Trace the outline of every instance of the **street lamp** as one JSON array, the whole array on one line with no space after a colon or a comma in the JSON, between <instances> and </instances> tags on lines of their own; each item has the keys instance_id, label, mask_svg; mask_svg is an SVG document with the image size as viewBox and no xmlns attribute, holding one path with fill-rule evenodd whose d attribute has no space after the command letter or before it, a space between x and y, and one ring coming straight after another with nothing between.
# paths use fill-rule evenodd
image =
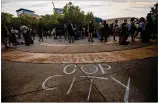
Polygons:
<instances>
[{"instance_id":1,"label":"street lamp","mask_svg":"<svg viewBox=\"0 0 158 103\"><path fill-rule=\"evenodd\" d=\"M56 11L55 6L53 0L52 2L54 9L54 13L56 13Z\"/></svg>"}]
</instances>

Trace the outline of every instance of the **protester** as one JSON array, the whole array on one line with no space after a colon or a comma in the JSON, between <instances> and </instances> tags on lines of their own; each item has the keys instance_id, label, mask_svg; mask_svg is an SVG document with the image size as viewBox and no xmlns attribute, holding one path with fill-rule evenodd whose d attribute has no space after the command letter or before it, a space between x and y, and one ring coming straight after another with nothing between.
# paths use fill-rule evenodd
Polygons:
<instances>
[{"instance_id":1,"label":"protester","mask_svg":"<svg viewBox=\"0 0 158 103\"><path fill-rule=\"evenodd\" d=\"M11 36L9 38L9 46L10 44L11 43L12 43L14 47L16 44L17 44L15 31L14 27L12 27L11 30Z\"/></svg>"},{"instance_id":2,"label":"protester","mask_svg":"<svg viewBox=\"0 0 158 103\"><path fill-rule=\"evenodd\" d=\"M65 40L69 40L67 30L67 26L68 25L64 24L64 34Z\"/></svg>"},{"instance_id":3,"label":"protester","mask_svg":"<svg viewBox=\"0 0 158 103\"><path fill-rule=\"evenodd\" d=\"M33 31L31 27L29 25L28 27L28 45L33 44L34 44L34 42L32 38L32 33Z\"/></svg>"},{"instance_id":4,"label":"protester","mask_svg":"<svg viewBox=\"0 0 158 103\"><path fill-rule=\"evenodd\" d=\"M134 35L137 29L135 24L134 21L135 18L131 18L130 20L129 29L129 33L131 36L131 41L134 42Z\"/></svg>"},{"instance_id":5,"label":"protester","mask_svg":"<svg viewBox=\"0 0 158 103\"><path fill-rule=\"evenodd\" d=\"M32 37L34 41L35 39L36 31L35 27L32 31Z\"/></svg>"},{"instance_id":6,"label":"protester","mask_svg":"<svg viewBox=\"0 0 158 103\"><path fill-rule=\"evenodd\" d=\"M94 28L93 21L90 21L89 25L88 26L88 31L89 33L88 38L88 42L94 42L93 39Z\"/></svg>"},{"instance_id":7,"label":"protester","mask_svg":"<svg viewBox=\"0 0 158 103\"><path fill-rule=\"evenodd\" d=\"M145 25L145 19L142 17L141 17L138 22L138 28L134 36L134 41L135 39L138 35L140 33L141 36L141 33Z\"/></svg>"},{"instance_id":8,"label":"protester","mask_svg":"<svg viewBox=\"0 0 158 103\"><path fill-rule=\"evenodd\" d=\"M145 42L143 43L148 42L149 42L151 37L151 34L155 31L152 29L154 29L153 25L154 27L154 24L152 20L151 14L149 13L146 18L146 23L143 30L142 31L142 42Z\"/></svg>"},{"instance_id":9,"label":"protester","mask_svg":"<svg viewBox=\"0 0 158 103\"><path fill-rule=\"evenodd\" d=\"M56 28L53 28L52 32L51 30L51 33L54 37L54 39L57 39L56 30Z\"/></svg>"},{"instance_id":10,"label":"protester","mask_svg":"<svg viewBox=\"0 0 158 103\"><path fill-rule=\"evenodd\" d=\"M104 25L102 31L103 29L103 33L102 33L100 41L105 40L106 43L107 41L108 33L109 27L107 23L105 22L107 21L104 21Z\"/></svg>"},{"instance_id":11,"label":"protester","mask_svg":"<svg viewBox=\"0 0 158 103\"><path fill-rule=\"evenodd\" d=\"M125 18L124 23L121 24L121 32L119 36L119 44L122 45L126 45L130 43L126 41L128 37L128 27L127 18L126 20Z\"/></svg>"},{"instance_id":12,"label":"protester","mask_svg":"<svg viewBox=\"0 0 158 103\"><path fill-rule=\"evenodd\" d=\"M118 24L118 20L115 20L115 23L113 25L113 40L116 41L115 37L118 33L119 28Z\"/></svg>"},{"instance_id":13,"label":"protester","mask_svg":"<svg viewBox=\"0 0 158 103\"><path fill-rule=\"evenodd\" d=\"M80 39L78 37L78 27L76 23L74 26L74 39L76 40Z\"/></svg>"},{"instance_id":14,"label":"protester","mask_svg":"<svg viewBox=\"0 0 158 103\"><path fill-rule=\"evenodd\" d=\"M3 23L2 25L2 36L1 34L2 40L3 45L4 43L5 48L8 48L7 41L8 43L9 31L8 32L7 28Z\"/></svg>"},{"instance_id":15,"label":"protester","mask_svg":"<svg viewBox=\"0 0 158 103\"><path fill-rule=\"evenodd\" d=\"M100 32L101 25L102 25L100 21L99 25L100 26L96 28L97 39L98 37L99 41L101 39Z\"/></svg>"},{"instance_id":16,"label":"protester","mask_svg":"<svg viewBox=\"0 0 158 103\"><path fill-rule=\"evenodd\" d=\"M69 21L67 26L69 35L69 43L72 43L70 42L74 43L74 33L73 26L71 22L72 21Z\"/></svg>"},{"instance_id":17,"label":"protester","mask_svg":"<svg viewBox=\"0 0 158 103\"><path fill-rule=\"evenodd\" d=\"M99 33L99 37L100 39L98 40L102 41L101 38L102 35L103 37L103 30L104 24L103 26L102 22L99 23L99 29L98 27L99 31L98 29Z\"/></svg>"},{"instance_id":18,"label":"protester","mask_svg":"<svg viewBox=\"0 0 158 103\"><path fill-rule=\"evenodd\" d=\"M82 38L83 38L83 33L82 32L83 28L81 23L79 26L79 37Z\"/></svg>"},{"instance_id":19,"label":"protester","mask_svg":"<svg viewBox=\"0 0 158 103\"><path fill-rule=\"evenodd\" d=\"M28 42L27 37L28 39L28 33L27 35L28 31L28 27L24 25L23 24L20 28L21 31L24 39L25 45L26 46L28 46Z\"/></svg>"},{"instance_id":20,"label":"protester","mask_svg":"<svg viewBox=\"0 0 158 103\"><path fill-rule=\"evenodd\" d=\"M39 36L39 42L41 42L42 41L43 43L43 32L42 28L39 28L38 34Z\"/></svg>"},{"instance_id":21,"label":"protester","mask_svg":"<svg viewBox=\"0 0 158 103\"><path fill-rule=\"evenodd\" d=\"M86 30L84 26L83 28L83 39L84 39L86 34Z\"/></svg>"},{"instance_id":22,"label":"protester","mask_svg":"<svg viewBox=\"0 0 158 103\"><path fill-rule=\"evenodd\" d=\"M56 29L56 40L58 35L60 40L61 38L61 29L62 28L58 27Z\"/></svg>"},{"instance_id":23,"label":"protester","mask_svg":"<svg viewBox=\"0 0 158 103\"><path fill-rule=\"evenodd\" d=\"M109 25L109 34L113 34L113 23Z\"/></svg>"}]
</instances>

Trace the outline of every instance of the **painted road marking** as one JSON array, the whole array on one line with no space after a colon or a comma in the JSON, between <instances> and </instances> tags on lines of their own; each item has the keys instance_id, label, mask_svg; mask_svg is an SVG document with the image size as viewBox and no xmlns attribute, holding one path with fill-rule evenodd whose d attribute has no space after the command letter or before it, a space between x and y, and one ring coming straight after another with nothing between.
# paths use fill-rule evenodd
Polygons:
<instances>
[{"instance_id":1,"label":"painted road marking","mask_svg":"<svg viewBox=\"0 0 158 103\"><path fill-rule=\"evenodd\" d=\"M74 77L71 84L69 89L66 94L69 94L72 87L74 83L76 77L74 75Z\"/></svg>"},{"instance_id":2,"label":"painted road marking","mask_svg":"<svg viewBox=\"0 0 158 103\"><path fill-rule=\"evenodd\" d=\"M56 77L60 77L64 75L54 75L49 77L42 83L42 88L45 90L53 90L57 88L58 87L54 87L52 88L46 87L46 82L50 79Z\"/></svg>"},{"instance_id":3,"label":"painted road marking","mask_svg":"<svg viewBox=\"0 0 158 103\"><path fill-rule=\"evenodd\" d=\"M85 66L89 65L89 64L82 66L81 69L85 74L93 74L97 72L98 72L98 68L94 65L90 65L91 66L95 68L95 71L91 73L92 72L86 72L84 69ZM92 67L91 69L93 70Z\"/></svg>"},{"instance_id":4,"label":"painted road marking","mask_svg":"<svg viewBox=\"0 0 158 103\"><path fill-rule=\"evenodd\" d=\"M126 91L124 97L124 102L127 103L128 103L129 94L130 86L130 77L128 80Z\"/></svg>"},{"instance_id":5,"label":"painted road marking","mask_svg":"<svg viewBox=\"0 0 158 103\"><path fill-rule=\"evenodd\" d=\"M111 80L115 81L117 83L126 88L124 98L124 102L128 103L126 102L130 101L128 100L129 98L130 82L130 78L128 78L127 86L125 85L115 78L111 76L110 75L111 79ZM86 101L89 101L91 93L92 87L93 78L94 79L109 80L108 78L104 77L90 76L78 76L81 77L86 78L90 78L90 82L88 94ZM70 65L66 65L63 69L63 71L66 75L70 75L72 74L76 71L75 67L77 66L73 64L68 64ZM46 82L50 79L56 77L60 77L64 75L54 75L52 76L51 76L47 78L46 79L42 84L42 88L45 90L52 90L57 89L57 87L53 87L53 88L46 87ZM76 76L74 76L71 83L69 88L66 94L68 95L70 92L75 82ZM67 71L66 73L66 69L71 66L74 66L73 71L68 73ZM108 68L106 68L107 70L111 69L111 66L108 65ZM98 69L96 69L95 72L89 74L93 74L99 71L98 70ZM98 64L95 65L100 65L100 69L103 68L102 65ZM90 64L90 65L96 67L94 68L98 68L95 66ZM85 65L81 66L83 67L87 66ZM107 64L102 64L105 65L107 66ZM91 68L89 67L89 69L93 69Z\"/></svg>"},{"instance_id":6,"label":"painted road marking","mask_svg":"<svg viewBox=\"0 0 158 103\"><path fill-rule=\"evenodd\" d=\"M76 71L75 67L77 66L73 64L71 64L66 66L65 66L63 70L64 73L67 74L71 74L75 72ZM73 71L68 73L66 70L67 68L71 66L72 65L74 65L74 67Z\"/></svg>"},{"instance_id":7,"label":"painted road marking","mask_svg":"<svg viewBox=\"0 0 158 103\"><path fill-rule=\"evenodd\" d=\"M111 79L118 83L119 84L126 88L129 88L123 84L119 81L113 77L111 75Z\"/></svg>"},{"instance_id":8,"label":"painted road marking","mask_svg":"<svg viewBox=\"0 0 158 103\"><path fill-rule=\"evenodd\" d=\"M126 61L131 60L142 59L150 57L154 57L157 56L156 47L155 45L151 45L151 46L140 48L128 50L118 51L108 52L90 53L77 53L77 55L81 55L77 57L76 58L76 54L56 54L42 53L37 53L23 52L15 50L15 51L2 52L2 60L6 60L19 62L36 63L94 63L107 62L111 62ZM24 55L26 54L26 56L30 56L28 58L24 56L22 57L19 56ZM49 57L55 58L57 59L51 59L51 61L50 62ZM15 56L20 57L16 59L15 60ZM37 60L40 59L44 60L46 61ZM48 56L48 61L47 59Z\"/></svg>"},{"instance_id":9,"label":"painted road marking","mask_svg":"<svg viewBox=\"0 0 158 103\"><path fill-rule=\"evenodd\" d=\"M89 100L92 88L92 84L93 80L91 78L90 82L91 80L90 84L89 89L87 100L88 102Z\"/></svg>"}]
</instances>

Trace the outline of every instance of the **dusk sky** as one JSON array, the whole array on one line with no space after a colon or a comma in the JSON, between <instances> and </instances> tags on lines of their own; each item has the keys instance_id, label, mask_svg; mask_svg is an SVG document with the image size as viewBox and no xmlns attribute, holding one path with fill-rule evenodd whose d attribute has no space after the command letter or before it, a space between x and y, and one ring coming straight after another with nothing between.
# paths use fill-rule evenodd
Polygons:
<instances>
[{"instance_id":1,"label":"dusk sky","mask_svg":"<svg viewBox=\"0 0 158 103\"><path fill-rule=\"evenodd\" d=\"M86 12L90 11L93 12L94 16L100 17L104 19L114 18L123 17L145 17L148 12L149 12L151 7L155 4L157 0L105 0L97 1L75 0L61 1L63 0L55 0L54 3L56 8L63 8L66 4L67 3L71 1L74 5L78 5L81 9L82 10ZM36 1L30 0L32 1L16 0L2 0L2 12L5 12L13 14L15 16L17 16L16 11L17 9L22 8L23 8L35 11L35 13L39 15L52 14L53 12L53 8L52 1Z\"/></svg>"}]
</instances>

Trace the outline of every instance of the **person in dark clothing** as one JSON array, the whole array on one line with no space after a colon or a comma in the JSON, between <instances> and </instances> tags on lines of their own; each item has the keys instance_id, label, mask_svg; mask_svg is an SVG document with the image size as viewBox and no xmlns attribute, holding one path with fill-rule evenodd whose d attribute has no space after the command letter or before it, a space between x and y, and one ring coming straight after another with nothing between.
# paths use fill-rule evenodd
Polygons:
<instances>
[{"instance_id":1,"label":"person in dark clothing","mask_svg":"<svg viewBox=\"0 0 158 103\"><path fill-rule=\"evenodd\" d=\"M72 43L70 42L74 43L74 33L73 26L70 20L67 26L69 35L69 43Z\"/></svg>"},{"instance_id":2,"label":"person in dark clothing","mask_svg":"<svg viewBox=\"0 0 158 103\"><path fill-rule=\"evenodd\" d=\"M128 24L126 19L125 18L124 23L122 23L121 28L121 32L119 36L119 44L122 45L126 45L130 43L126 41L128 37Z\"/></svg>"},{"instance_id":3,"label":"person in dark clothing","mask_svg":"<svg viewBox=\"0 0 158 103\"><path fill-rule=\"evenodd\" d=\"M102 28L103 32L102 32L100 41L105 40L106 43L107 41L108 33L109 27L107 23L106 22L105 20L104 22L104 27Z\"/></svg>"},{"instance_id":4,"label":"person in dark clothing","mask_svg":"<svg viewBox=\"0 0 158 103\"><path fill-rule=\"evenodd\" d=\"M32 31L32 37L34 41L35 39L36 30L34 28Z\"/></svg>"},{"instance_id":5,"label":"person in dark clothing","mask_svg":"<svg viewBox=\"0 0 158 103\"><path fill-rule=\"evenodd\" d=\"M54 39L58 39L57 38L56 30L57 32L56 28L53 28L52 33L52 34L54 37Z\"/></svg>"},{"instance_id":6,"label":"person in dark clothing","mask_svg":"<svg viewBox=\"0 0 158 103\"><path fill-rule=\"evenodd\" d=\"M85 27L83 27L83 40L85 38L86 32Z\"/></svg>"},{"instance_id":7,"label":"person in dark clothing","mask_svg":"<svg viewBox=\"0 0 158 103\"><path fill-rule=\"evenodd\" d=\"M115 20L115 23L113 25L113 40L116 41L115 38L115 37L118 33L118 29L119 31L118 27L119 29L118 20Z\"/></svg>"},{"instance_id":8,"label":"person in dark clothing","mask_svg":"<svg viewBox=\"0 0 158 103\"><path fill-rule=\"evenodd\" d=\"M9 38L10 43L8 44L12 43L14 47L16 44L17 44L15 32L14 28L12 26L11 30L11 34Z\"/></svg>"},{"instance_id":9,"label":"person in dark clothing","mask_svg":"<svg viewBox=\"0 0 158 103\"><path fill-rule=\"evenodd\" d=\"M151 36L151 39L155 40L156 38L157 40L157 22L154 22L153 25L153 32Z\"/></svg>"},{"instance_id":10,"label":"person in dark clothing","mask_svg":"<svg viewBox=\"0 0 158 103\"><path fill-rule=\"evenodd\" d=\"M55 39L59 39L56 37L58 36L60 40L61 38L61 28L59 27L57 28L56 29L56 35Z\"/></svg>"},{"instance_id":11,"label":"person in dark clothing","mask_svg":"<svg viewBox=\"0 0 158 103\"><path fill-rule=\"evenodd\" d=\"M67 26L68 25L64 24L64 36L65 40L69 40L67 30Z\"/></svg>"},{"instance_id":12,"label":"person in dark clothing","mask_svg":"<svg viewBox=\"0 0 158 103\"><path fill-rule=\"evenodd\" d=\"M138 27L137 31L134 36L134 40L138 35L140 33L141 33L145 25L145 20L142 16L138 22Z\"/></svg>"},{"instance_id":13,"label":"person in dark clothing","mask_svg":"<svg viewBox=\"0 0 158 103\"><path fill-rule=\"evenodd\" d=\"M91 21L88 26L89 35L88 36L88 42L94 42L93 39L94 28L93 21Z\"/></svg>"},{"instance_id":14,"label":"person in dark clothing","mask_svg":"<svg viewBox=\"0 0 158 103\"><path fill-rule=\"evenodd\" d=\"M8 48L7 41L9 40L7 40L9 36L8 33L7 27L3 24L2 25L2 36L1 37L3 38L1 38L3 45L4 43L5 48Z\"/></svg>"},{"instance_id":15,"label":"person in dark clothing","mask_svg":"<svg viewBox=\"0 0 158 103\"><path fill-rule=\"evenodd\" d=\"M82 29L82 24L80 24L79 27L79 34L80 38L83 38L83 33L82 31L83 27Z\"/></svg>"},{"instance_id":16,"label":"person in dark clothing","mask_svg":"<svg viewBox=\"0 0 158 103\"><path fill-rule=\"evenodd\" d=\"M134 35L137 29L134 23L134 19L136 18L131 18L129 28L129 33L131 36L131 41L134 42Z\"/></svg>"},{"instance_id":17,"label":"person in dark clothing","mask_svg":"<svg viewBox=\"0 0 158 103\"><path fill-rule=\"evenodd\" d=\"M29 44L34 44L34 42L32 38L32 35L33 31L31 27L29 25L28 30L28 44L31 45Z\"/></svg>"},{"instance_id":18,"label":"person in dark clothing","mask_svg":"<svg viewBox=\"0 0 158 103\"><path fill-rule=\"evenodd\" d=\"M75 40L79 40L78 32L79 34L79 32L77 24L75 24L74 29L74 38Z\"/></svg>"},{"instance_id":19,"label":"person in dark clothing","mask_svg":"<svg viewBox=\"0 0 158 103\"><path fill-rule=\"evenodd\" d=\"M148 42L150 41L151 34L155 31L153 31L154 26L153 28L154 24L152 21L152 18L150 12L147 16L147 20L144 28L142 31L142 42L145 42L143 43Z\"/></svg>"},{"instance_id":20,"label":"person in dark clothing","mask_svg":"<svg viewBox=\"0 0 158 103\"><path fill-rule=\"evenodd\" d=\"M39 41L41 41L41 39L43 43L43 32L42 28L39 28L39 33L38 31L39 37Z\"/></svg>"},{"instance_id":21,"label":"person in dark clothing","mask_svg":"<svg viewBox=\"0 0 158 103\"><path fill-rule=\"evenodd\" d=\"M23 25L22 27L21 25L21 29L25 43L25 46L29 46L30 45L29 42L29 38L28 40L29 36L29 28L27 26Z\"/></svg>"}]
</instances>

